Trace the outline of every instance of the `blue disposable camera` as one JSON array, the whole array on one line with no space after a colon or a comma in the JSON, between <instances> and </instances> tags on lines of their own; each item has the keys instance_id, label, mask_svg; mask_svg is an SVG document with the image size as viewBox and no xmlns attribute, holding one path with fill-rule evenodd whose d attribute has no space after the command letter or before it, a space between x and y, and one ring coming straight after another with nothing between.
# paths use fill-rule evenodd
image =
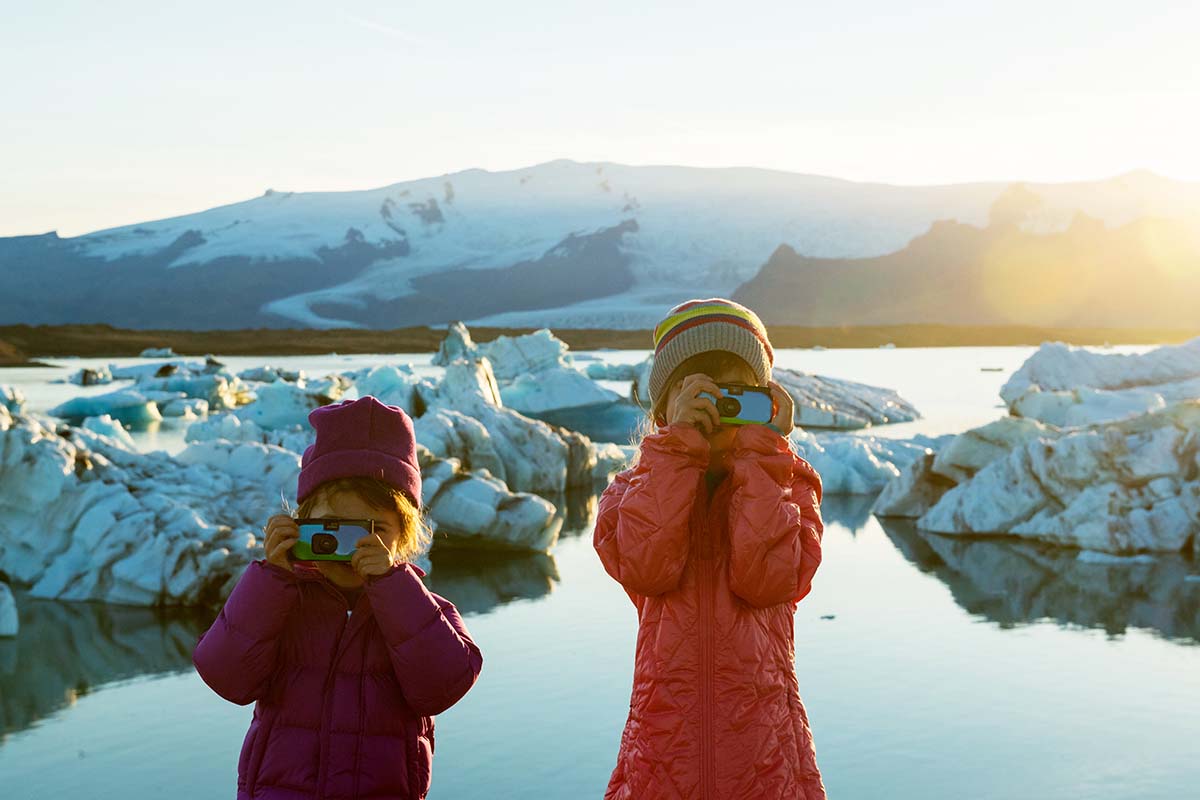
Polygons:
<instances>
[{"instance_id":1,"label":"blue disposable camera","mask_svg":"<svg viewBox=\"0 0 1200 800\"><path fill-rule=\"evenodd\" d=\"M768 424L773 419L777 411L777 402L769 389L753 385L733 383L717 383L718 388L721 392L721 397L715 398L709 392L701 392L698 396L707 397L715 403L719 416L719 422L723 425Z\"/></svg>"},{"instance_id":2,"label":"blue disposable camera","mask_svg":"<svg viewBox=\"0 0 1200 800\"><path fill-rule=\"evenodd\" d=\"M299 530L299 538L291 550L292 557L297 560L306 561L323 561L350 562L356 549L357 543L362 537L374 535L374 520L329 518L325 519L296 519Z\"/></svg>"}]
</instances>

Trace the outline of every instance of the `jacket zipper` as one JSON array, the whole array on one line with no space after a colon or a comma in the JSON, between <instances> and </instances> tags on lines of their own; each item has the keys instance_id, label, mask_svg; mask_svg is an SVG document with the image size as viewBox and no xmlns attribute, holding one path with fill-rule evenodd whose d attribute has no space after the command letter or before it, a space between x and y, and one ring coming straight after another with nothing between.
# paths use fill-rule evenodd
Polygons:
<instances>
[{"instance_id":1,"label":"jacket zipper","mask_svg":"<svg viewBox=\"0 0 1200 800\"><path fill-rule=\"evenodd\" d=\"M326 766L328 759L328 745L331 725L332 707L330 700L330 686L336 671L336 666L340 658L340 646L342 638L347 627L347 618L345 614L339 614L339 630L332 649L333 654L324 682L322 696L322 709L320 739L320 761L318 769L318 779L317 783L319 799L325 797L325 784L327 777ZM322 584L325 589L340 599L343 605L348 609L345 597L338 591Z\"/></svg>"},{"instance_id":2,"label":"jacket zipper","mask_svg":"<svg viewBox=\"0 0 1200 800\"><path fill-rule=\"evenodd\" d=\"M706 482L702 475L701 480L705 498L698 561L698 585L700 605L701 659L701 800L711 800L714 795L715 762L713 723L713 679L714 657L712 637L713 601L714 588L712 584L714 550L708 518L711 499Z\"/></svg>"}]
</instances>

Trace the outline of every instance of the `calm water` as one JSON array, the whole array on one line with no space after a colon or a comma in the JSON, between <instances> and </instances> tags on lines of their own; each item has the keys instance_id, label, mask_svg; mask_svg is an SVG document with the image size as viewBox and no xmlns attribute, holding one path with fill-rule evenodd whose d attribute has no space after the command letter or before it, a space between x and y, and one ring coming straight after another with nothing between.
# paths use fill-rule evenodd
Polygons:
<instances>
[{"instance_id":1,"label":"calm water","mask_svg":"<svg viewBox=\"0 0 1200 800\"><path fill-rule=\"evenodd\" d=\"M1193 796L1200 781L1200 567L1179 557L1119 565L1079 563L1073 553L1002 539L962 540L928 535L869 516L870 497L826 498L825 557L812 591L797 612L797 670L815 734L819 762L832 798L1176 798ZM587 798L603 794L628 706L636 619L627 597L601 569L589 542L594 498L574 497L574 530L563 535L553 555L490 559L435 554L431 586L457 602L486 657L481 681L460 705L439 717L432 798ZM251 713L213 695L190 670L190 648L212 613L170 613L21 599L21 638L0 643L0 784L4 798L232 797L237 753ZM781 364L898 388L927 418L876 433L903 436L959 431L999 416L997 388L1031 351L1025 347L943 350L783 351ZM0 371L0 382L19 384L37 410L80 392L78 387L37 385L50 371ZM314 374L386 360L371 356L227 359L234 368L264 362L304 366ZM142 446L176 450L182 433L163 429L139 436ZM641 353L604 353L613 360L640 360ZM428 355L398 359L427 362Z\"/></svg>"}]
</instances>

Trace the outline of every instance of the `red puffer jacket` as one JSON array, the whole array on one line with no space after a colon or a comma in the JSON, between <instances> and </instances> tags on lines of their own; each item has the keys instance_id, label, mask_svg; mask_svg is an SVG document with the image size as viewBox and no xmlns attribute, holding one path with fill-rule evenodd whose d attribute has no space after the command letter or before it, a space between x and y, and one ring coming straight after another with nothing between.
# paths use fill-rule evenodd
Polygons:
<instances>
[{"instance_id":1,"label":"red puffer jacket","mask_svg":"<svg viewBox=\"0 0 1200 800\"><path fill-rule=\"evenodd\" d=\"M823 800L826 795L795 673L794 616L797 602L807 594L821 558L820 478L813 468L790 449L785 439L762 424L740 427L727 457L728 474L710 495L705 477L711 448L702 433L690 425L672 424L643 439L639 464L617 476L601 497L593 541L607 572L623 586L637 607L639 622L632 699L616 765L605 796L610 800L783 800Z\"/></svg>"}]
</instances>

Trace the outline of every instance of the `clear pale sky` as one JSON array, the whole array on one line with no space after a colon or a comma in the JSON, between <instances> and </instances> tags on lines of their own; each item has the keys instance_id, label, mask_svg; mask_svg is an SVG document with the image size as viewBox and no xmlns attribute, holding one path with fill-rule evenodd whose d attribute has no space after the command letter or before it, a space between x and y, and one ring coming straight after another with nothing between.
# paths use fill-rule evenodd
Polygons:
<instances>
[{"instance_id":1,"label":"clear pale sky","mask_svg":"<svg viewBox=\"0 0 1200 800\"><path fill-rule=\"evenodd\" d=\"M1200 2L1023 1L926 3L872 2L480 2L351 0L347 2L73 2L0 0L0 236L57 231L66 235L196 211L275 190L357 190L469 168L510 169L558 158L704 166L757 166L855 179L917 184L999 179L1047 181L1102 178L1140 167L1179 179L1200 180Z\"/></svg>"}]
</instances>

